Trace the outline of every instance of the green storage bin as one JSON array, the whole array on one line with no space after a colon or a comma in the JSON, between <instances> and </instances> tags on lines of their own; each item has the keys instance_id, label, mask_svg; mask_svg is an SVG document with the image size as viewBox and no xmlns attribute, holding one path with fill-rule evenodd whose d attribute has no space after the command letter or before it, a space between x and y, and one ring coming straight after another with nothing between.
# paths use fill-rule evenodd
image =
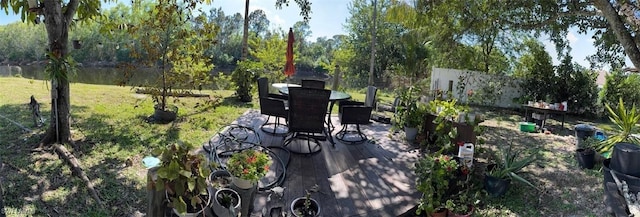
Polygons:
<instances>
[{"instance_id":1,"label":"green storage bin","mask_svg":"<svg viewBox=\"0 0 640 217\"><path fill-rule=\"evenodd\" d=\"M535 123L529 122L520 122L520 131L525 132L535 132Z\"/></svg>"}]
</instances>

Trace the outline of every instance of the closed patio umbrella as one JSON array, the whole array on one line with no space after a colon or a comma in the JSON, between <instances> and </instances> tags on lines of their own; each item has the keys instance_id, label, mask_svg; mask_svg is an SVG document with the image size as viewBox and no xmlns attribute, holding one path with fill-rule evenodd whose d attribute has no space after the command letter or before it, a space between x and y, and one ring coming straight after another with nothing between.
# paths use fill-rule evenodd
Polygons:
<instances>
[{"instance_id":1,"label":"closed patio umbrella","mask_svg":"<svg viewBox=\"0 0 640 217\"><path fill-rule=\"evenodd\" d=\"M293 61L293 53L294 35L291 27L289 30L287 44L286 57L286 61L285 68L284 72L287 77L287 81L290 76L291 76L295 74L295 67Z\"/></svg>"}]
</instances>

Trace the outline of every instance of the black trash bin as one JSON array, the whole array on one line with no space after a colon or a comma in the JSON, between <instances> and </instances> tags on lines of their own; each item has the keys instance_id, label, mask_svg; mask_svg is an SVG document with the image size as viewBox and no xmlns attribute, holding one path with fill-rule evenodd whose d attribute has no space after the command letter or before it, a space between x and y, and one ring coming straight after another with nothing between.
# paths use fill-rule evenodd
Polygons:
<instances>
[{"instance_id":1,"label":"black trash bin","mask_svg":"<svg viewBox=\"0 0 640 217\"><path fill-rule=\"evenodd\" d=\"M578 148L582 147L582 145L585 139L589 137L593 137L595 134L596 130L595 126L590 125L586 124L577 124L579 125L575 125L574 131L575 129L576 143L576 148Z\"/></svg>"}]
</instances>

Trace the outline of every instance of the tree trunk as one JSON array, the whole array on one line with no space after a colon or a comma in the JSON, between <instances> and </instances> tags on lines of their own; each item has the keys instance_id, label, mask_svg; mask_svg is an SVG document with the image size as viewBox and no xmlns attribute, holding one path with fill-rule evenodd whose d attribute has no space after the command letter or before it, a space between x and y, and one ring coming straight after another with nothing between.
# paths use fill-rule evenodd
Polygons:
<instances>
[{"instance_id":1,"label":"tree trunk","mask_svg":"<svg viewBox=\"0 0 640 217\"><path fill-rule=\"evenodd\" d=\"M51 123L44 137L41 142L42 144L63 143L69 142L71 138L70 129L70 96L69 81L67 78L67 72L63 71L61 76L57 76L51 79ZM43 1L45 22L48 38L50 55L53 56L49 58L63 58L67 55L68 51L67 45L68 41L68 31L71 17L75 12L75 8L77 8L77 1L71 1L67 5L65 12L63 14L61 1Z\"/></svg>"},{"instance_id":2,"label":"tree trunk","mask_svg":"<svg viewBox=\"0 0 640 217\"><path fill-rule=\"evenodd\" d=\"M618 40L623 47L626 54L630 60L636 68L640 68L640 50L637 45L634 41L634 36L630 32L630 30L625 27L625 23L619 15L615 8L611 5L610 1L606 0L594 0L594 6L601 11L605 19L606 19Z\"/></svg>"},{"instance_id":3,"label":"tree trunk","mask_svg":"<svg viewBox=\"0 0 640 217\"><path fill-rule=\"evenodd\" d=\"M249 17L248 19L249 13L249 8L250 0L246 0L245 3L245 11L243 29L242 47L241 56L241 60L246 60L246 59L248 55L248 25Z\"/></svg>"},{"instance_id":4,"label":"tree trunk","mask_svg":"<svg viewBox=\"0 0 640 217\"><path fill-rule=\"evenodd\" d=\"M374 79L375 75L374 73L376 46L376 31L377 11L377 1L375 0L373 2L372 28L371 31L372 40L371 41L371 49L370 64L370 68L368 81L368 85L374 86Z\"/></svg>"}]
</instances>

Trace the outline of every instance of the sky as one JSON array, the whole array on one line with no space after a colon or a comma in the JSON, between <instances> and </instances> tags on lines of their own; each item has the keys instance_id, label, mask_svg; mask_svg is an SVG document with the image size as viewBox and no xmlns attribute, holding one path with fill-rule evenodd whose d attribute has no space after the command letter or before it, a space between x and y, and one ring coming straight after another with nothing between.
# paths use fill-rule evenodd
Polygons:
<instances>
[{"instance_id":1,"label":"sky","mask_svg":"<svg viewBox=\"0 0 640 217\"><path fill-rule=\"evenodd\" d=\"M312 0L311 8L312 10L310 23L311 37L306 40L314 41L318 37L325 37L330 38L337 34L346 34L343 25L349 16L349 12L347 6L350 1L346 0ZM250 11L257 9L263 10L271 23L271 28L281 28L285 31L295 23L304 19L299 15L300 9L293 1L288 7L284 5L282 9L275 9L275 0L250 0ZM585 58L589 55L596 53L591 35L578 34L576 31L570 31L566 36L570 43L572 48L571 54L574 61L585 67L591 67ZM244 14L244 5L245 1L237 0L213 0L213 4L208 7L222 8L227 15L238 13ZM539 38L553 59L553 65L558 65L559 61L553 43L546 38ZM0 25L20 21L19 15L7 15L3 12L0 12ZM626 65L631 66L628 60Z\"/></svg>"}]
</instances>

